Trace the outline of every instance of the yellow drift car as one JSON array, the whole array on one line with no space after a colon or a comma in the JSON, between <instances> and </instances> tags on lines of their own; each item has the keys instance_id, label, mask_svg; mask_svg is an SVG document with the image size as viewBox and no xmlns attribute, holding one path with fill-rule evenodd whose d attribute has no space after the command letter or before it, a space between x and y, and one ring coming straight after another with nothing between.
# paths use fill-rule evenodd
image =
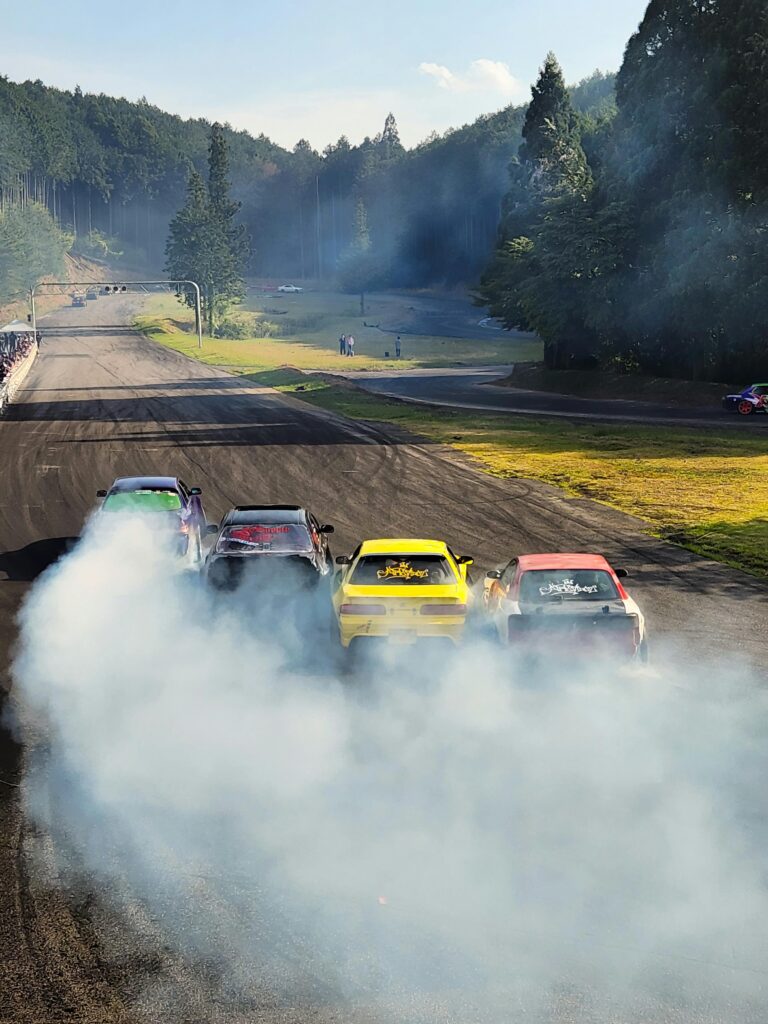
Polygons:
<instances>
[{"instance_id":1,"label":"yellow drift car","mask_svg":"<svg viewBox=\"0 0 768 1024\"><path fill-rule=\"evenodd\" d=\"M364 541L352 555L336 557L336 562L341 568L337 578L333 601L338 621L341 644L347 649L353 640L363 637L388 638L391 642L409 644L421 638L446 638L456 643L462 636L472 595L466 573L473 560L466 557L456 557L443 541L416 539L381 539Z\"/></svg>"}]
</instances>

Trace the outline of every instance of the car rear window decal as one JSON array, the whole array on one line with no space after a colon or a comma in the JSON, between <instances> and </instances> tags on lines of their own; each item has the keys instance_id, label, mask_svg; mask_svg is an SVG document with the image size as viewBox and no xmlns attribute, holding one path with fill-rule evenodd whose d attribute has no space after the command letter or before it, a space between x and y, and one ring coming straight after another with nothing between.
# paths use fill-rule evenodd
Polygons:
<instances>
[{"instance_id":1,"label":"car rear window decal","mask_svg":"<svg viewBox=\"0 0 768 1024\"><path fill-rule=\"evenodd\" d=\"M455 585L458 581L455 571L446 558L438 554L423 554L415 553L406 555L394 554L377 554L363 555L353 568L351 579L352 584L366 586L404 586Z\"/></svg>"},{"instance_id":2,"label":"car rear window decal","mask_svg":"<svg viewBox=\"0 0 768 1024\"><path fill-rule=\"evenodd\" d=\"M598 589L597 584L583 586L577 583L572 579L564 579L558 582L552 581L543 586L539 587L539 593L543 596L547 596L557 594L577 595L583 593L591 594L597 593Z\"/></svg>"},{"instance_id":3,"label":"car rear window decal","mask_svg":"<svg viewBox=\"0 0 768 1024\"><path fill-rule=\"evenodd\" d=\"M521 576L519 586L519 600L523 603L539 604L552 602L577 601L617 600L620 596L611 573L605 569L554 568L541 570L526 570Z\"/></svg>"},{"instance_id":4,"label":"car rear window decal","mask_svg":"<svg viewBox=\"0 0 768 1024\"><path fill-rule=\"evenodd\" d=\"M305 526L297 524L247 524L225 528L218 541L216 550L221 553L231 552L246 553L270 552L283 554L298 553L306 553L312 550L312 541Z\"/></svg>"},{"instance_id":5,"label":"car rear window decal","mask_svg":"<svg viewBox=\"0 0 768 1024\"><path fill-rule=\"evenodd\" d=\"M377 577L380 579L390 579L394 578L410 580L413 579L425 579L429 574L428 568L418 569L414 569L410 562L402 561L394 565L388 565L381 569L377 570Z\"/></svg>"}]
</instances>

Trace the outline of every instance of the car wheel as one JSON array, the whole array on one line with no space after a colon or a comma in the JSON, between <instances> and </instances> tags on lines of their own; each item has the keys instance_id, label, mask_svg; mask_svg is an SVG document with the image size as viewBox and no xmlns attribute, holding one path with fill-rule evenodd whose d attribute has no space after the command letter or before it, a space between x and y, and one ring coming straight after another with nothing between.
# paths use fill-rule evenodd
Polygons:
<instances>
[{"instance_id":1,"label":"car wheel","mask_svg":"<svg viewBox=\"0 0 768 1024\"><path fill-rule=\"evenodd\" d=\"M754 405L747 400L740 400L737 405L737 412L741 415L749 415L753 413L754 409Z\"/></svg>"}]
</instances>

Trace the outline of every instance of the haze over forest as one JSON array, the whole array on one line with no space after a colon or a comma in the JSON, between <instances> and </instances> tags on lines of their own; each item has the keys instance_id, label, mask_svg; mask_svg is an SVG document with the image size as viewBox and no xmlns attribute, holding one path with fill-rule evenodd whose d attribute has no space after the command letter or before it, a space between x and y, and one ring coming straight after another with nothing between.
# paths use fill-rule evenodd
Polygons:
<instances>
[{"instance_id":1,"label":"haze over forest","mask_svg":"<svg viewBox=\"0 0 768 1024\"><path fill-rule=\"evenodd\" d=\"M320 153L302 140L289 152L263 136L225 130L232 194L252 244L246 274L336 281L341 260L354 242L362 209L373 256L369 287L462 286L477 290L506 325L535 329L545 341L547 362L553 367L602 365L718 379L766 372L768 144L768 13L762 0L713 0L704 7L689 0L652 0L616 77L598 72L568 91L555 56L545 61L531 107L511 106L407 150L401 144L394 115L358 146L343 137ZM1 80L0 85L0 243L0 298L20 295L37 273L53 271L62 248L161 266L169 222L182 204L190 168L204 173L211 125L203 120L183 121L148 104Z\"/></svg>"}]
</instances>

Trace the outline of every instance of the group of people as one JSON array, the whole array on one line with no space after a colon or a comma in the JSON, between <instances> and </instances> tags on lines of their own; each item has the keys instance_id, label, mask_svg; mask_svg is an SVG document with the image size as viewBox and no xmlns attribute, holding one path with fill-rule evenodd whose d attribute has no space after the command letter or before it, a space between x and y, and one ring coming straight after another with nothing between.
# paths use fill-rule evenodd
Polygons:
<instances>
[{"instance_id":1,"label":"group of people","mask_svg":"<svg viewBox=\"0 0 768 1024\"><path fill-rule=\"evenodd\" d=\"M339 339L339 355L353 357L355 353L355 338L351 335L342 334Z\"/></svg>"},{"instance_id":2,"label":"group of people","mask_svg":"<svg viewBox=\"0 0 768 1024\"><path fill-rule=\"evenodd\" d=\"M40 332L30 332L24 333L11 332L7 334L0 334L0 384L9 378L18 365L27 357L34 346L40 344Z\"/></svg>"},{"instance_id":3,"label":"group of people","mask_svg":"<svg viewBox=\"0 0 768 1024\"><path fill-rule=\"evenodd\" d=\"M355 353L355 340L352 335L342 334L339 339L339 355L353 357ZM401 337L397 334L395 344L395 355L398 360L401 356ZM384 355L389 356L388 352Z\"/></svg>"}]
</instances>

